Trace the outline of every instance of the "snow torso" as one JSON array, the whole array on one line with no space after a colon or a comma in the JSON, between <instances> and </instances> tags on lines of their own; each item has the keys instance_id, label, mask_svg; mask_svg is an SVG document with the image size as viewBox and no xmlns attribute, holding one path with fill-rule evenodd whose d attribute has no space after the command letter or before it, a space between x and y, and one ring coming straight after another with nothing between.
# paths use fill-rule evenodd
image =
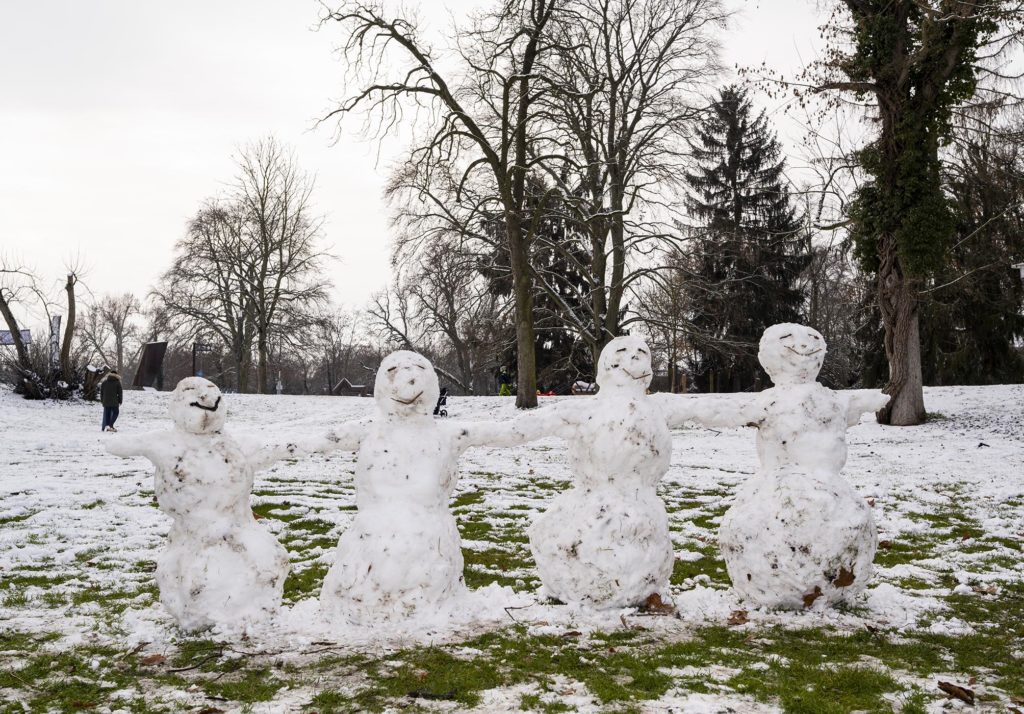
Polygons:
<instances>
[{"instance_id":1,"label":"snow torso","mask_svg":"<svg viewBox=\"0 0 1024 714\"><path fill-rule=\"evenodd\" d=\"M252 519L249 500L254 478L254 473L237 442L225 434L206 436L169 432L165 444L167 455L159 462L155 474L155 494L160 509L175 519L174 527L198 531L220 529Z\"/></svg>"},{"instance_id":2,"label":"snow torso","mask_svg":"<svg viewBox=\"0 0 1024 714\"><path fill-rule=\"evenodd\" d=\"M668 468L671 455L671 435L661 413L642 395L609 395L604 398L599 395L593 398L585 398L593 409L577 409L571 418L575 423L576 436L569 441L569 460L576 488L613 487L631 490L643 487L656 487Z\"/></svg>"},{"instance_id":3,"label":"snow torso","mask_svg":"<svg viewBox=\"0 0 1024 714\"><path fill-rule=\"evenodd\" d=\"M556 405L551 411L552 431L567 440L574 487L559 495L529 529L531 549L546 593L561 601L610 608L642 604L652 593L666 593L674 559L665 508L655 489L668 468L671 454L671 437L662 413L643 393L651 377L649 353L645 344L636 337L619 337L607 344L601 356L598 381L602 388L598 395Z\"/></svg>"},{"instance_id":4,"label":"snow torso","mask_svg":"<svg viewBox=\"0 0 1024 714\"><path fill-rule=\"evenodd\" d=\"M413 423L397 422L380 422L373 424L359 450L355 478L357 506L360 512L379 509L404 508L447 510L449 500L457 481L457 453L449 433L431 419Z\"/></svg>"},{"instance_id":5,"label":"snow torso","mask_svg":"<svg viewBox=\"0 0 1024 714\"><path fill-rule=\"evenodd\" d=\"M430 364L420 355L402 351L390 354L381 364L375 387L378 415L359 448L355 479L358 512L350 528L341 536L333 564L325 579L320 596L321 609L327 616L367 625L384 620L401 620L443 607L465 592L461 540L448 503L456 484L458 451L452 430L438 425L429 414L438 395L437 379Z\"/></svg>"},{"instance_id":6,"label":"snow torso","mask_svg":"<svg viewBox=\"0 0 1024 714\"><path fill-rule=\"evenodd\" d=\"M764 470L787 467L793 467L806 471L820 471L837 475L845 464L847 455L846 438L847 421L845 403L836 393L815 382L808 384L771 388L758 395L765 414L759 425L757 437L757 453Z\"/></svg>"}]
</instances>

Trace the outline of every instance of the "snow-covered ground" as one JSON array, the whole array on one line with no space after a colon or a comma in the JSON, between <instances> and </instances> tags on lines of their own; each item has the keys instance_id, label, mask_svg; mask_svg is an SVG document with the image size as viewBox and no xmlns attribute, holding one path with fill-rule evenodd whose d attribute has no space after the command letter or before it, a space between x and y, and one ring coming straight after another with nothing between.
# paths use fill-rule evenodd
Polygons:
<instances>
[{"instance_id":1,"label":"snow-covered ground","mask_svg":"<svg viewBox=\"0 0 1024 714\"><path fill-rule=\"evenodd\" d=\"M822 700L838 707L869 690L862 671L879 672L878 697L854 708L873 709L879 703L909 712L962 706L937 689L939 679L969 688L1003 710L1024 694L1024 587L1024 386L928 388L925 401L934 419L916 428L882 428L867 417L848 432L849 458L844 474L873 508L881 541L874 583L854 608L783 614L746 610L730 591L715 545L717 526L738 483L755 471L754 433L747 429L674 431L672 467L662 485L676 550L673 617L629 610L598 614L538 600L525 528L568 480L564 445L554 438L516 449L473 449L463 458L453 508L462 535L468 585L502 585L515 603L484 627L420 630L413 638L386 628L318 630L303 622L301 601L316 596L335 543L354 516L353 456L345 453L285 462L256 477L253 509L291 553L293 571L284 595L292 611L243 643L180 634L157 601L151 566L171 522L155 507L149 462L115 458L103 449L99 405L28 402L3 391L0 404L0 711L59 710L347 711L412 705L426 709L537 710L735 711L814 710L813 699L792 699L794 686L818 681L801 674L807 652L821 648ZM228 429L273 443L371 413L372 399L228 395ZM166 427L167 394L128 392L118 425L124 434ZM451 398L450 419L510 419L515 413L511 398ZM803 632L806 648L783 649L790 632ZM853 654L839 645L869 637ZM939 653L930 660L915 644Z\"/></svg>"}]
</instances>

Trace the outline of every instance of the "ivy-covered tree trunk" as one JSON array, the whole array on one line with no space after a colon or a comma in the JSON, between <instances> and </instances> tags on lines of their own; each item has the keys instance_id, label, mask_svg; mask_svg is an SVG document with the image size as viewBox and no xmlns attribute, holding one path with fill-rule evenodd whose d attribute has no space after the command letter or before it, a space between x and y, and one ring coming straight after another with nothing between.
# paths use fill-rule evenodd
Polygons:
<instances>
[{"instance_id":1,"label":"ivy-covered tree trunk","mask_svg":"<svg viewBox=\"0 0 1024 714\"><path fill-rule=\"evenodd\" d=\"M889 365L890 379L884 391L892 396L889 404L880 411L877 418L882 423L897 425L919 424L925 420L919 327L919 316L916 281L909 280L902 270L894 241L891 237L883 241L883 246L877 280L879 305L885 332L884 343Z\"/></svg>"}]
</instances>

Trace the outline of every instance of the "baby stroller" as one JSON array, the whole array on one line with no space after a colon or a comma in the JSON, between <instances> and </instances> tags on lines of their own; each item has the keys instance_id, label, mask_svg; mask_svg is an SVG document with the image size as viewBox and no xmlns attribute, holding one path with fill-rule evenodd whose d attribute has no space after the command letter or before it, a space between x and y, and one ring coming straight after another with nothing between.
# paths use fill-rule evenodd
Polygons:
<instances>
[{"instance_id":1,"label":"baby stroller","mask_svg":"<svg viewBox=\"0 0 1024 714\"><path fill-rule=\"evenodd\" d=\"M448 395L448 388L443 386L440 390L439 397L433 413L435 416L446 417L448 416L448 412L446 408Z\"/></svg>"}]
</instances>

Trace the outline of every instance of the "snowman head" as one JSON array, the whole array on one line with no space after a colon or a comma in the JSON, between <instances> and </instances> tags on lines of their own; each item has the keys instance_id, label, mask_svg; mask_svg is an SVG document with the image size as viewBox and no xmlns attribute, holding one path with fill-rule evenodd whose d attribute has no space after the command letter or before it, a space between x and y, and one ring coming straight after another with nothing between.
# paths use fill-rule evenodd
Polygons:
<instances>
[{"instance_id":1,"label":"snowman head","mask_svg":"<svg viewBox=\"0 0 1024 714\"><path fill-rule=\"evenodd\" d=\"M643 394L651 382L652 376L651 356L648 346L641 338L634 336L621 336L615 338L606 345L601 353L598 365L597 382L602 392L609 390L622 390L633 391Z\"/></svg>"},{"instance_id":2,"label":"snowman head","mask_svg":"<svg viewBox=\"0 0 1024 714\"><path fill-rule=\"evenodd\" d=\"M430 362L423 356L415 352L400 350L391 353L383 360L376 374L374 396L379 409L383 414L401 417L410 417L416 415L430 415L439 397L439 388L437 376Z\"/></svg>"},{"instance_id":3,"label":"snowman head","mask_svg":"<svg viewBox=\"0 0 1024 714\"><path fill-rule=\"evenodd\" d=\"M802 384L813 382L821 368L826 349L825 341L819 332L809 327L792 323L780 323L767 328L761 337L758 358L762 366L776 385Z\"/></svg>"},{"instance_id":4,"label":"snowman head","mask_svg":"<svg viewBox=\"0 0 1024 714\"><path fill-rule=\"evenodd\" d=\"M189 433L198 434L218 433L223 428L226 417L226 408L222 401L222 394L218 387L208 380L198 377L189 377L180 381L172 394L169 409L170 416L177 427Z\"/></svg>"}]
</instances>

